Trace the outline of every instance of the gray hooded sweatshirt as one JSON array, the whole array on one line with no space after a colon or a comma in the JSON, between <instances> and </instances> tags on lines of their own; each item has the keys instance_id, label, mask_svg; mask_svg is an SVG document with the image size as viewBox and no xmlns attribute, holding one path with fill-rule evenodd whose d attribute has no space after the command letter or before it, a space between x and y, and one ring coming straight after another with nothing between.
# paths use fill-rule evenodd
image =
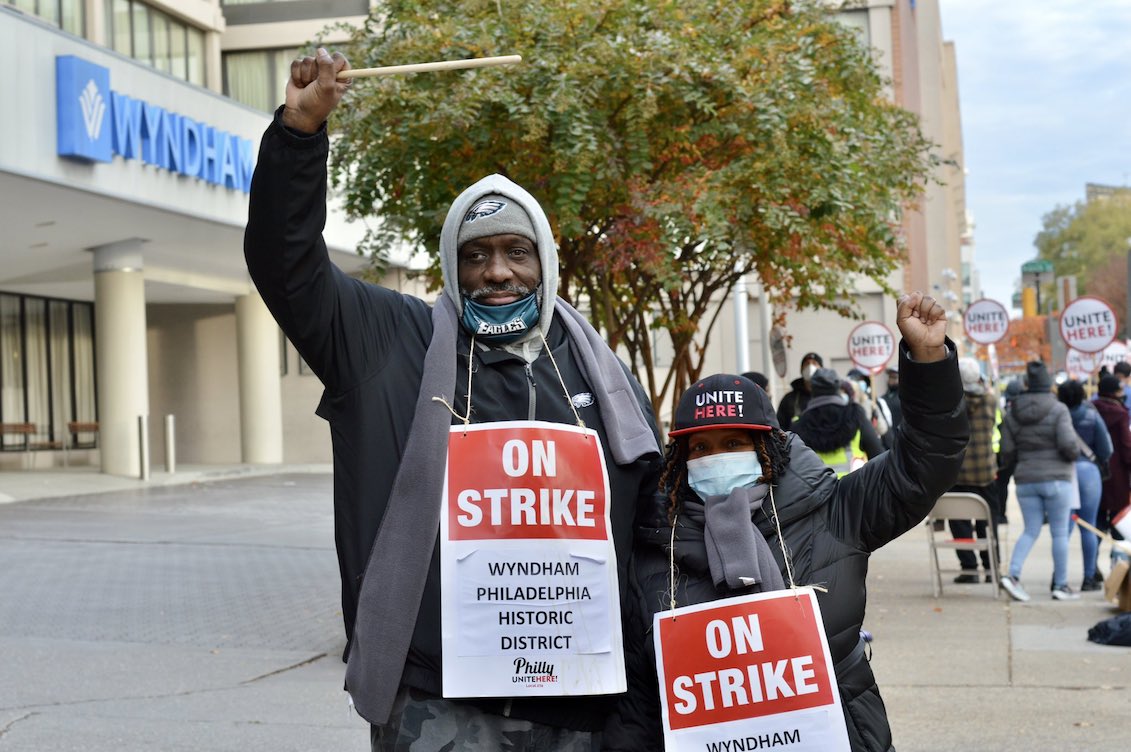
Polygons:
<instances>
[{"instance_id":1,"label":"gray hooded sweatshirt","mask_svg":"<svg viewBox=\"0 0 1131 752\"><path fill-rule=\"evenodd\" d=\"M1006 467L1016 461L1014 478L1017 483L1034 483L1057 480L1069 481L1072 477L1073 464L1079 451L1069 409L1049 391L1024 392L1016 398L1002 425L1000 448Z\"/></svg>"},{"instance_id":2,"label":"gray hooded sweatshirt","mask_svg":"<svg viewBox=\"0 0 1131 752\"><path fill-rule=\"evenodd\" d=\"M542 271L539 327L517 341L502 347L532 363L541 350L543 337L547 335L553 318L559 279L558 272L559 263L556 243L546 215L537 200L523 188L502 175L494 174L481 179L466 189L455 199L446 217L440 236L440 253L444 292L455 304L458 317L463 315L463 303L458 284L458 237L460 226L468 212L477 201L487 195L496 194L509 198L524 209L534 225L537 249Z\"/></svg>"}]
</instances>

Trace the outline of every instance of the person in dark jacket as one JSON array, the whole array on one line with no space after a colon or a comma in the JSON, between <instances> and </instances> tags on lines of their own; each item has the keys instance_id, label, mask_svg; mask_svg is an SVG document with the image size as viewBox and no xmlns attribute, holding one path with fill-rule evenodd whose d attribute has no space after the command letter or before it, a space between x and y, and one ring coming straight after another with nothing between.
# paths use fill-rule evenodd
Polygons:
<instances>
[{"instance_id":1,"label":"person in dark jacket","mask_svg":"<svg viewBox=\"0 0 1131 752\"><path fill-rule=\"evenodd\" d=\"M961 358L959 362L971 432L971 438L956 484L950 491L974 493L985 499L992 512L996 542L997 518L1000 505L995 482L997 471L993 440L997 411L993 393L987 388L978 363L974 358ZM972 550L956 550L962 571L953 581L959 584L978 583L978 559ZM976 521L952 519L948 524L955 539L971 538L975 535L984 539L987 535L987 523L982 520ZM980 555L986 582L992 582L991 560L988 551L981 551ZM996 558L1000 562L1000 551L996 551Z\"/></svg>"},{"instance_id":2,"label":"person in dark jacket","mask_svg":"<svg viewBox=\"0 0 1131 752\"><path fill-rule=\"evenodd\" d=\"M842 382L834 369L822 368L816 371L810 381L811 398L801 418L789 428L841 476L849 473L884 451L881 440L860 405L846 397L842 390Z\"/></svg>"},{"instance_id":3,"label":"person in dark jacket","mask_svg":"<svg viewBox=\"0 0 1131 752\"><path fill-rule=\"evenodd\" d=\"M817 352L808 352L801 358L801 377L791 382L791 391L786 394L779 403L776 416L778 424L787 428L802 415L811 397L810 386L810 379L817 369L823 366L823 360Z\"/></svg>"},{"instance_id":4,"label":"person in dark jacket","mask_svg":"<svg viewBox=\"0 0 1131 752\"><path fill-rule=\"evenodd\" d=\"M892 419L890 424L893 428L901 422L902 418L902 413L899 394L899 373L898 366L893 366L886 369L887 381L887 390L881 399L887 404Z\"/></svg>"},{"instance_id":5,"label":"person in dark jacket","mask_svg":"<svg viewBox=\"0 0 1131 752\"><path fill-rule=\"evenodd\" d=\"M1103 482L1101 502L1097 518L1097 528L1109 532L1115 539L1123 539L1112 525L1113 518L1127 506L1131 492L1131 431L1128 426L1131 416L1124 403L1122 387L1117 377L1109 374L1100 378L1098 389L1099 396L1093 404L1101 416L1112 442L1113 450L1110 460L1110 478ZM1112 559L1118 558L1116 548L1112 548Z\"/></svg>"},{"instance_id":6,"label":"person in dark jacket","mask_svg":"<svg viewBox=\"0 0 1131 752\"><path fill-rule=\"evenodd\" d=\"M893 438L891 428L893 424L893 419L887 402L882 399L875 399L873 393L872 376L858 368L852 368L847 374L847 379L852 388L849 398L861 407L880 440L883 449L890 449Z\"/></svg>"},{"instance_id":7,"label":"person in dark jacket","mask_svg":"<svg viewBox=\"0 0 1131 752\"><path fill-rule=\"evenodd\" d=\"M1097 411L1085 398L1084 386L1076 379L1069 379L1058 386L1058 399L1068 407L1081 449L1075 463L1080 506L1077 513L1082 520L1090 525L1095 526L1102 494L1102 479L1098 464L1108 465L1113 449L1109 433ZM1098 576L1096 568L1099 538L1092 532L1081 525L1079 529L1083 566L1083 580L1080 588L1081 592L1101 590L1103 586L1103 578ZM1074 524L1070 518L1069 536Z\"/></svg>"},{"instance_id":8,"label":"person in dark jacket","mask_svg":"<svg viewBox=\"0 0 1131 752\"><path fill-rule=\"evenodd\" d=\"M1024 563L1039 535L1046 516L1052 543L1054 570L1051 596L1057 600L1079 599L1079 594L1067 585L1068 536L1073 468L1079 449L1069 411L1051 392L1052 382L1044 363L1034 361L1027 364L1024 392L1017 397L1002 424L1001 451L1005 464L1014 466L1017 499L1022 512L1024 529L1014 546L1007 575L1001 577L1000 584L1015 600L1026 601L1030 599L1020 580Z\"/></svg>"},{"instance_id":9,"label":"person in dark jacket","mask_svg":"<svg viewBox=\"0 0 1131 752\"><path fill-rule=\"evenodd\" d=\"M357 711L371 723L372 749L495 749L537 738L546 750L595 749L624 675L614 656L638 648L643 636L610 616L629 597L629 563L635 520L654 495L662 455L647 395L592 327L557 295L558 260L552 230L539 203L519 186L497 174L479 181L454 200L439 236L444 291L434 304L350 278L331 264L321 234L326 214L328 140L324 123L348 88L336 76L349 65L342 55L321 50L292 64L285 100L263 137L251 192L244 251L251 276L277 322L326 387L317 413L329 422L334 454L335 537L340 567L347 646L346 688ZM529 691L464 689L447 699L448 663L473 654L509 661L528 652L510 654L504 640L448 651L447 642L462 635L446 626L457 610L448 605L468 588L443 586L452 547L438 536L449 459L465 448L453 437L514 432L509 421L535 421L564 437L557 423L596 439L604 462L585 462L598 476L607 467L609 531L600 538L608 557L594 560L609 606L583 617L579 628L612 636L600 680L553 696ZM535 542L548 560L572 513L554 504L553 537ZM537 656L547 664L586 660L559 640ZM481 683L510 673L462 670L464 683ZM600 488L568 485L577 467L546 471L542 474L562 474L563 488ZM502 576L491 585L516 585Z\"/></svg>"},{"instance_id":10,"label":"person in dark jacket","mask_svg":"<svg viewBox=\"0 0 1131 752\"><path fill-rule=\"evenodd\" d=\"M743 377L748 379L764 390L768 392L769 382L768 378L763 373L751 371L752 372L746 372L742 374Z\"/></svg>"},{"instance_id":11,"label":"person in dark jacket","mask_svg":"<svg viewBox=\"0 0 1131 752\"><path fill-rule=\"evenodd\" d=\"M796 434L778 429L769 400L738 376L712 376L692 386L680 401L690 407L696 394L718 381L743 391L746 408L741 419L702 420L681 408L667 448L661 491L649 525L637 532L636 569L648 618L674 605L683 606L787 586L820 586L817 597L833 661L851 748L859 752L882 752L893 748L886 712L866 656L861 631L865 609L865 581L870 553L919 524L943 492L953 485L968 439L968 425L953 343L945 339L945 314L933 299L916 292L899 298L897 322L904 339L900 344L904 421L898 428L893 447L854 472L839 478ZM650 748L661 749L659 691L654 674L650 686L636 681L634 712L625 714L625 721L651 728L655 737ZM744 521L752 526L753 547L728 548L718 542ZM675 593L671 593L669 555L677 573ZM730 503L738 496L749 501L749 512ZM761 564L767 550L772 557L771 569Z\"/></svg>"}]
</instances>

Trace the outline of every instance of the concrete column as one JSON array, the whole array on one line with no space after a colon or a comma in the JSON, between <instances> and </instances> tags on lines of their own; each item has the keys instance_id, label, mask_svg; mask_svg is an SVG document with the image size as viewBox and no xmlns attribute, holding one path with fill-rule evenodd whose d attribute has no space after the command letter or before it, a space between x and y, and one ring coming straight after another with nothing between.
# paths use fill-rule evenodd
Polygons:
<instances>
[{"instance_id":1,"label":"concrete column","mask_svg":"<svg viewBox=\"0 0 1131 752\"><path fill-rule=\"evenodd\" d=\"M217 93L223 93L221 31L206 31L204 36L205 42L205 87Z\"/></svg>"},{"instance_id":2,"label":"concrete column","mask_svg":"<svg viewBox=\"0 0 1131 752\"><path fill-rule=\"evenodd\" d=\"M736 360L735 373L741 374L750 371L749 358L748 309L748 291L746 277L744 274L736 283L732 292L735 323L735 344Z\"/></svg>"},{"instance_id":3,"label":"concrete column","mask_svg":"<svg viewBox=\"0 0 1131 752\"><path fill-rule=\"evenodd\" d=\"M85 38L89 41L102 46L112 46L112 40L107 39L105 16L105 3L101 0L83 0L84 17L85 21Z\"/></svg>"},{"instance_id":4,"label":"concrete column","mask_svg":"<svg viewBox=\"0 0 1131 752\"><path fill-rule=\"evenodd\" d=\"M138 415L149 415L145 298L141 247L144 241L133 239L94 248L95 314L95 353L100 436L101 472L114 475L138 477L141 470Z\"/></svg>"},{"instance_id":5,"label":"concrete column","mask_svg":"<svg viewBox=\"0 0 1131 752\"><path fill-rule=\"evenodd\" d=\"M283 462L282 411L280 368L280 336L277 326L259 295L254 292L236 299L236 311L241 431L241 453L243 462L255 464L274 464Z\"/></svg>"}]
</instances>

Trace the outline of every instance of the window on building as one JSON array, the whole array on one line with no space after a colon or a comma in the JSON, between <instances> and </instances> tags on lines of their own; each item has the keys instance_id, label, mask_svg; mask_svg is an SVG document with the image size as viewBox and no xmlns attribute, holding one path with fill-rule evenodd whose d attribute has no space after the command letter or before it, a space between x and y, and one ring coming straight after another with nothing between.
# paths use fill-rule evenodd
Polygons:
<instances>
[{"instance_id":1,"label":"window on building","mask_svg":"<svg viewBox=\"0 0 1131 752\"><path fill-rule=\"evenodd\" d=\"M26 438L28 446L36 447L62 446L67 440L67 423L73 422L96 423L93 305L88 303L0 293L0 423L33 423L36 433ZM0 449L22 451L25 447L25 436L4 433Z\"/></svg>"},{"instance_id":2,"label":"window on building","mask_svg":"<svg viewBox=\"0 0 1131 752\"><path fill-rule=\"evenodd\" d=\"M83 36L85 32L83 0L0 0L19 9L24 12L38 17L66 31L79 36Z\"/></svg>"},{"instance_id":3,"label":"window on building","mask_svg":"<svg viewBox=\"0 0 1131 752\"><path fill-rule=\"evenodd\" d=\"M298 51L294 49L276 49L224 53L223 59L224 81L224 93L235 100L265 112L270 112L282 103L292 61L297 57Z\"/></svg>"},{"instance_id":4,"label":"window on building","mask_svg":"<svg viewBox=\"0 0 1131 752\"><path fill-rule=\"evenodd\" d=\"M864 9L842 9L836 14L835 18L843 24L857 33L861 42L865 45L870 45L869 12L866 8Z\"/></svg>"},{"instance_id":5,"label":"window on building","mask_svg":"<svg viewBox=\"0 0 1131 752\"><path fill-rule=\"evenodd\" d=\"M196 85L204 86L204 32L138 0L105 0L107 36L114 50Z\"/></svg>"}]
</instances>

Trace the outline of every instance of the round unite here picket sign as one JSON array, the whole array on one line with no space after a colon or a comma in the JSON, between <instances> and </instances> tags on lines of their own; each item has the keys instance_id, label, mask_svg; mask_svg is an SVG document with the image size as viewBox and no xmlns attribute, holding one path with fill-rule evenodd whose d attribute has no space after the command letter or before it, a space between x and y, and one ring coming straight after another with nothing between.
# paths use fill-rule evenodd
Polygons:
<instances>
[{"instance_id":1,"label":"round unite here picket sign","mask_svg":"<svg viewBox=\"0 0 1131 752\"><path fill-rule=\"evenodd\" d=\"M882 322L874 321L867 321L858 325L850 332L847 343L848 354L855 366L869 373L877 373L885 367L895 353L895 338L891 330Z\"/></svg>"},{"instance_id":2,"label":"round unite here picket sign","mask_svg":"<svg viewBox=\"0 0 1131 752\"><path fill-rule=\"evenodd\" d=\"M1117 321L1114 311L1107 302L1097 297L1089 296L1082 296L1075 299L1065 307L1060 317L1059 326L1061 336L1067 346L1084 353L1100 353L1114 340L1117 328Z\"/></svg>"},{"instance_id":3,"label":"round unite here picket sign","mask_svg":"<svg viewBox=\"0 0 1131 752\"><path fill-rule=\"evenodd\" d=\"M986 298L982 298L970 304L967 308L963 321L964 329L967 337L971 340L982 345L994 344L1005 337L1009 328L1009 316L1005 307L998 301Z\"/></svg>"},{"instance_id":4,"label":"round unite here picket sign","mask_svg":"<svg viewBox=\"0 0 1131 752\"><path fill-rule=\"evenodd\" d=\"M1070 347L1066 353L1066 360L1065 369L1070 378L1082 381L1088 380L1099 367L1101 358L1101 353L1085 353Z\"/></svg>"}]
</instances>

